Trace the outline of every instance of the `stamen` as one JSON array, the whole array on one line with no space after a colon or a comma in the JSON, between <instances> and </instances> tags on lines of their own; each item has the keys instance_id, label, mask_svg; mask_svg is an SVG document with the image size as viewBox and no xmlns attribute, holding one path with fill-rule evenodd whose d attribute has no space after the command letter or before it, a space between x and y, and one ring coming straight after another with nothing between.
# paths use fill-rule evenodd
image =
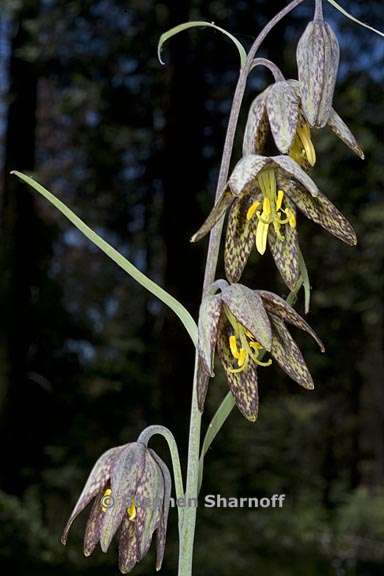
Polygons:
<instances>
[{"instance_id":1,"label":"stamen","mask_svg":"<svg viewBox=\"0 0 384 576\"><path fill-rule=\"evenodd\" d=\"M129 508L127 508L127 514L130 521L134 521L136 518L137 513L136 510L134 499L132 498L131 504Z\"/></svg>"},{"instance_id":2,"label":"stamen","mask_svg":"<svg viewBox=\"0 0 384 576\"><path fill-rule=\"evenodd\" d=\"M267 241L268 232L269 224L267 224L260 219L258 223L256 235L256 247L258 252L262 255L265 253Z\"/></svg>"},{"instance_id":3,"label":"stamen","mask_svg":"<svg viewBox=\"0 0 384 576\"><path fill-rule=\"evenodd\" d=\"M234 358L239 359L240 355L240 353L237 346L237 341L236 336L232 335L229 338L229 344L232 355Z\"/></svg>"},{"instance_id":4,"label":"stamen","mask_svg":"<svg viewBox=\"0 0 384 576\"><path fill-rule=\"evenodd\" d=\"M245 349L243 348L241 348L238 360L238 365L239 367L243 367L247 358L247 353Z\"/></svg>"},{"instance_id":5,"label":"stamen","mask_svg":"<svg viewBox=\"0 0 384 576\"><path fill-rule=\"evenodd\" d=\"M261 202L257 201L254 201L247 211L247 213L246 217L247 221L251 220L255 214L256 211Z\"/></svg>"},{"instance_id":6,"label":"stamen","mask_svg":"<svg viewBox=\"0 0 384 576\"><path fill-rule=\"evenodd\" d=\"M290 208L287 208L283 211L286 213L290 227L292 228L296 228L296 217L294 213Z\"/></svg>"},{"instance_id":7,"label":"stamen","mask_svg":"<svg viewBox=\"0 0 384 576\"><path fill-rule=\"evenodd\" d=\"M283 190L279 190L278 192L276 204L276 210L278 211L281 209L284 196L284 192Z\"/></svg>"},{"instance_id":8,"label":"stamen","mask_svg":"<svg viewBox=\"0 0 384 576\"><path fill-rule=\"evenodd\" d=\"M316 152L313 143L312 144L310 129L307 123L303 123L305 124L300 125L297 131L297 133L303 145L306 157L310 165L313 166L316 164Z\"/></svg>"}]
</instances>

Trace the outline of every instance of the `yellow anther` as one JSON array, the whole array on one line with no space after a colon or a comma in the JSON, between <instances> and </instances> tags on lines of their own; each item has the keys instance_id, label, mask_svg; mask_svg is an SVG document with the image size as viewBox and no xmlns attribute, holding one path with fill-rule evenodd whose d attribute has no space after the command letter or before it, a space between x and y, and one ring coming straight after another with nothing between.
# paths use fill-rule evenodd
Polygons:
<instances>
[{"instance_id":1,"label":"yellow anther","mask_svg":"<svg viewBox=\"0 0 384 576\"><path fill-rule=\"evenodd\" d=\"M281 209L284 196L284 191L279 189L276 202L276 210L278 211Z\"/></svg>"},{"instance_id":2,"label":"yellow anther","mask_svg":"<svg viewBox=\"0 0 384 576\"><path fill-rule=\"evenodd\" d=\"M313 143L312 144L310 129L307 123L303 123L305 124L300 125L297 131L297 134L302 144L304 149L305 155L310 165L313 166L316 164L316 152Z\"/></svg>"},{"instance_id":3,"label":"yellow anther","mask_svg":"<svg viewBox=\"0 0 384 576\"><path fill-rule=\"evenodd\" d=\"M259 220L257 228L256 237L256 247L258 252L262 255L265 253L267 241L269 224L264 222L261 220Z\"/></svg>"},{"instance_id":4,"label":"yellow anther","mask_svg":"<svg viewBox=\"0 0 384 576\"><path fill-rule=\"evenodd\" d=\"M260 203L259 201L254 201L247 211L246 217L247 221L251 220L255 214L258 207L259 207Z\"/></svg>"},{"instance_id":5,"label":"yellow anther","mask_svg":"<svg viewBox=\"0 0 384 576\"><path fill-rule=\"evenodd\" d=\"M101 499L101 506L102 512L106 512L113 504L112 491L110 488L106 488L104 492L103 496Z\"/></svg>"},{"instance_id":6,"label":"yellow anther","mask_svg":"<svg viewBox=\"0 0 384 576\"><path fill-rule=\"evenodd\" d=\"M234 358L238 359L240 355L240 353L237 346L237 341L236 336L232 335L229 338L229 344L231 352Z\"/></svg>"},{"instance_id":7,"label":"yellow anther","mask_svg":"<svg viewBox=\"0 0 384 576\"><path fill-rule=\"evenodd\" d=\"M238 360L238 365L239 367L243 367L247 358L247 353L245 349L243 348L241 348Z\"/></svg>"},{"instance_id":8,"label":"yellow anther","mask_svg":"<svg viewBox=\"0 0 384 576\"><path fill-rule=\"evenodd\" d=\"M131 504L129 508L127 508L127 514L130 521L134 521L136 517L137 513L136 511L136 507L133 499L132 498Z\"/></svg>"}]
</instances>

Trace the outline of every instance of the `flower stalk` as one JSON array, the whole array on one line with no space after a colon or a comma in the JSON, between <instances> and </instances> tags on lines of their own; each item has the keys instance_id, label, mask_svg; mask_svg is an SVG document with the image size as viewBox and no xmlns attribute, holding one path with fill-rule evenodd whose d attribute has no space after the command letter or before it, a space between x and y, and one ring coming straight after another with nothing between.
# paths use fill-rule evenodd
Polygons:
<instances>
[{"instance_id":1,"label":"flower stalk","mask_svg":"<svg viewBox=\"0 0 384 576\"><path fill-rule=\"evenodd\" d=\"M252 69L255 57L262 43L271 31L284 17L305 0L293 0L270 21L266 25L259 34L253 44L241 69L234 95L228 124L216 191L215 202L219 199L228 178L232 153L239 116L249 73ZM186 489L185 494L186 502L192 501L198 497L199 487L199 472L201 421L202 414L199 410L197 398L198 355L196 352L190 420ZM179 550L179 561L178 576L191 576L192 572L194 538L196 521L196 508L187 506L184 511ZM220 219L210 234L205 270L203 288L203 297L215 279L217 265L224 218Z\"/></svg>"}]
</instances>

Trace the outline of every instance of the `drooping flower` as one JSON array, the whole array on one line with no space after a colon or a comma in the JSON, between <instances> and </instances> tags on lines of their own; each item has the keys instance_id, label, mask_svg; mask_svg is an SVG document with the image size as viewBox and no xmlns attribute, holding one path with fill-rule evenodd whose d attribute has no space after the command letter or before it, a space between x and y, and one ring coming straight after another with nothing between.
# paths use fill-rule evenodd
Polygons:
<instances>
[{"instance_id":1,"label":"drooping flower","mask_svg":"<svg viewBox=\"0 0 384 576\"><path fill-rule=\"evenodd\" d=\"M191 241L197 241L209 232L231 206L227 228L224 259L227 278L231 282L238 282L254 244L260 254L264 254L268 243L276 264L285 283L290 289L294 289L300 277L299 249L296 222L296 208L336 237L348 244L355 245L357 240L354 230L348 221L318 188L311 178L294 160L287 156L268 157L256 155L248 155L238 162L221 196L203 225L193 237Z\"/></svg>"},{"instance_id":2,"label":"drooping flower","mask_svg":"<svg viewBox=\"0 0 384 576\"><path fill-rule=\"evenodd\" d=\"M251 104L245 130L243 144L243 155L258 154L263 154L268 137L271 132L277 148L282 154L288 154L305 169L313 167L316 162L316 153L311 134L311 126L305 115L301 98L300 82L296 80L283 80L275 83L265 89ZM364 160L364 154L356 139L348 127L332 107L326 123L331 130L355 153Z\"/></svg>"},{"instance_id":3,"label":"drooping flower","mask_svg":"<svg viewBox=\"0 0 384 576\"><path fill-rule=\"evenodd\" d=\"M198 385L198 402L200 410L203 411L208 384L207 376L214 377L214 359L216 350L226 373L229 386L239 409L248 420L255 421L258 413L258 388L257 367L269 367L273 363L271 358L264 358L265 353L270 355L291 378L306 389L314 389L314 383L301 353L284 323L289 323L309 333L324 352L324 347L315 333L299 314L280 297L271 292L252 290L240 284L229 285L222 280L213 284L212 289L203 299L199 316L198 337L199 370ZM220 285L220 292L214 292Z\"/></svg>"},{"instance_id":4,"label":"drooping flower","mask_svg":"<svg viewBox=\"0 0 384 576\"><path fill-rule=\"evenodd\" d=\"M148 552L153 535L156 531L156 569L160 569L164 553L171 488L171 478L167 467L155 452L141 443L136 442L110 449L104 453L96 463L75 506L63 532L62 543L66 544L68 533L74 520L89 503L94 500L87 524L84 539L84 554L89 557L99 541L102 550L106 553L116 532L119 534L119 568L123 574L128 573Z\"/></svg>"},{"instance_id":5,"label":"drooping flower","mask_svg":"<svg viewBox=\"0 0 384 576\"><path fill-rule=\"evenodd\" d=\"M332 114L332 105L338 70L340 54L339 45L335 34L329 24L324 20L320 1L317 1L315 19L309 23L299 41L297 48L297 57L298 75L300 83L300 89L301 101L305 117L311 127L322 128L329 122Z\"/></svg>"}]
</instances>

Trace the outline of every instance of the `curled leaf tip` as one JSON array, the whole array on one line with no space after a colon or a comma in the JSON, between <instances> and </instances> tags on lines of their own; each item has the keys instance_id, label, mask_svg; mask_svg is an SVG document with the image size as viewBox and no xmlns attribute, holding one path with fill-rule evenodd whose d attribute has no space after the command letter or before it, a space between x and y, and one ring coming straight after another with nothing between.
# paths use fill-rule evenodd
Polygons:
<instances>
[{"instance_id":1,"label":"curled leaf tip","mask_svg":"<svg viewBox=\"0 0 384 576\"><path fill-rule=\"evenodd\" d=\"M240 56L241 64L242 66L245 63L247 55L245 50L241 42L230 33L224 29L218 26L214 22L200 21L191 21L176 26L165 32L160 36L157 52L159 61L162 65L166 64L162 58L162 49L165 43L174 36L180 32L184 31L191 28L200 27L210 27L221 32L231 39L235 45L238 50Z\"/></svg>"}]
</instances>

